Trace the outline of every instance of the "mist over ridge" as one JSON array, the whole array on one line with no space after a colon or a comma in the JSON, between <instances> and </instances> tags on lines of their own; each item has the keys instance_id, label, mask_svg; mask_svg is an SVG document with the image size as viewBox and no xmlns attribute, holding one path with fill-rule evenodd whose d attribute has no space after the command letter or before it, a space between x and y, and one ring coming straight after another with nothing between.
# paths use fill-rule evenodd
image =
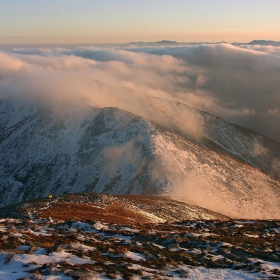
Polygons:
<instances>
[{"instance_id":1,"label":"mist over ridge","mask_svg":"<svg viewBox=\"0 0 280 280\"><path fill-rule=\"evenodd\" d=\"M94 105L100 107L113 106L126 109L127 98L130 90L147 95L181 102L197 109L211 113L233 123L250 128L274 139L279 142L280 137L279 118L280 95L279 91L280 85L279 77L280 71L280 48L276 46L245 45L235 46L228 44L203 44L199 45L144 46L136 45L113 47L79 47L75 49L51 48L38 48L32 49L16 48L0 53L2 63L0 67L0 96L7 96L13 95L25 99L34 99L42 101L55 103L66 98L70 100L76 98L85 97ZM133 112L135 104L128 104L129 109Z\"/></svg>"},{"instance_id":2,"label":"mist over ridge","mask_svg":"<svg viewBox=\"0 0 280 280\"><path fill-rule=\"evenodd\" d=\"M0 200L1 205L46 195L50 191L55 194L84 191L109 193L166 195L234 217L259 218L274 218L279 216L280 187L279 98L280 55L278 47L220 44L199 44L201 45L152 46L80 47L72 49L58 48L13 49L0 52L0 75L1 159L0 172L3 179Z\"/></svg>"}]
</instances>

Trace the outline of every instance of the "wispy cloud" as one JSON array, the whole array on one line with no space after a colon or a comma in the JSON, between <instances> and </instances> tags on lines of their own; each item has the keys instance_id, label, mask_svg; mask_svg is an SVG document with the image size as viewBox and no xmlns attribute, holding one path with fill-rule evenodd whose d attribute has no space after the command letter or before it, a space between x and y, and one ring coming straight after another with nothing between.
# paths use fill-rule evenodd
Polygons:
<instances>
[{"instance_id":1,"label":"wispy cloud","mask_svg":"<svg viewBox=\"0 0 280 280\"><path fill-rule=\"evenodd\" d=\"M241 46L237 47L227 44L202 45L189 46L164 46L96 47L81 47L73 50L60 48L14 49L7 52L1 52L0 81L0 91L2 95L12 94L12 95L33 97L51 102L56 102L63 98L86 97L97 106L118 106L124 109L139 111L135 103L127 105L129 98L129 90L146 95L179 101L201 110L207 111L224 119L255 130L280 141L279 113L277 114L280 104L280 48L267 46Z\"/></svg>"}]
</instances>

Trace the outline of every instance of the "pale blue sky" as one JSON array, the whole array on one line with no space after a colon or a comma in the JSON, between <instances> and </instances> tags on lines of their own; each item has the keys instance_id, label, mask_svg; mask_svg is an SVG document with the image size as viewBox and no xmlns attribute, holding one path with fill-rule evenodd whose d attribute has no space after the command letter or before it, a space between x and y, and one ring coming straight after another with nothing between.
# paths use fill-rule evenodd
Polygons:
<instances>
[{"instance_id":1,"label":"pale blue sky","mask_svg":"<svg viewBox=\"0 0 280 280\"><path fill-rule=\"evenodd\" d=\"M0 0L0 44L28 43L32 44L37 43L117 43L133 41L155 41L165 39L187 42L196 41L210 41L247 42L255 39L280 40L280 0L190 0L109 0L43 0Z\"/></svg>"}]
</instances>

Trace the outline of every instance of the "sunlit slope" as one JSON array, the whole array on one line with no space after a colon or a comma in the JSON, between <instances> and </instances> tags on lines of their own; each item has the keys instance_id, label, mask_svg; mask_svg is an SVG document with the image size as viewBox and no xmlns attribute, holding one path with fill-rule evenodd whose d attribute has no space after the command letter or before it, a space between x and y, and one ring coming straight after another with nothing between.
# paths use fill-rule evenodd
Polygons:
<instances>
[{"instance_id":1,"label":"sunlit slope","mask_svg":"<svg viewBox=\"0 0 280 280\"><path fill-rule=\"evenodd\" d=\"M116 108L106 108L102 109L86 106L79 108L72 106L64 106L63 112L57 109L46 109L9 128L2 130L0 138L0 172L1 176L0 197L1 206L32 198L47 196L50 191L55 194L88 191L118 194L161 194L173 196L181 200L205 207L223 214L241 217L274 218L279 217L280 209L280 182L266 175L256 168L246 163L211 141L205 142L204 137L192 136L183 137L181 133L175 133L152 121Z\"/></svg>"},{"instance_id":2,"label":"sunlit slope","mask_svg":"<svg viewBox=\"0 0 280 280\"><path fill-rule=\"evenodd\" d=\"M263 135L249 129L229 123L222 119L205 112L197 110L179 102L157 98L145 96L131 91L130 102L137 99L137 105L134 109L136 113L152 120L169 130L188 139L195 140L202 145L209 147L214 143L233 155L256 167L262 171L276 178L280 179L280 143L277 142Z\"/></svg>"}]
</instances>

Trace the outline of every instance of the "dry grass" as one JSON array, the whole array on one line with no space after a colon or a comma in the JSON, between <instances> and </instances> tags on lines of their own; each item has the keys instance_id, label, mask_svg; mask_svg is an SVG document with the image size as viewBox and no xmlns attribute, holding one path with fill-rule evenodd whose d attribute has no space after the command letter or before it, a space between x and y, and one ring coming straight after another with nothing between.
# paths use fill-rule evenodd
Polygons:
<instances>
[{"instance_id":1,"label":"dry grass","mask_svg":"<svg viewBox=\"0 0 280 280\"><path fill-rule=\"evenodd\" d=\"M152 222L159 222L165 220L169 222L191 219L203 219L203 215L217 219L226 220L229 218L194 205L189 205L185 203L170 199L166 197L134 195L108 195L96 193L75 193L56 198L51 202L50 215L53 219L67 220L75 217L80 220L98 220L104 222L130 225L151 223ZM21 204L17 213L18 217L43 217L45 218L49 216L49 205L46 199L42 198L32 202Z\"/></svg>"},{"instance_id":2,"label":"dry grass","mask_svg":"<svg viewBox=\"0 0 280 280\"><path fill-rule=\"evenodd\" d=\"M51 208L51 212L50 212L52 219L64 220L68 220L74 217L78 219L83 221L90 220L96 220L108 223L125 224L129 225L133 225L136 223L147 223L151 222L148 218L135 211L130 210L124 203L117 201L110 204L112 205L107 205L102 208L91 205L83 204L79 203L61 202L54 203ZM44 209L42 212L36 213L41 217L46 218L50 215L48 209Z\"/></svg>"}]
</instances>

